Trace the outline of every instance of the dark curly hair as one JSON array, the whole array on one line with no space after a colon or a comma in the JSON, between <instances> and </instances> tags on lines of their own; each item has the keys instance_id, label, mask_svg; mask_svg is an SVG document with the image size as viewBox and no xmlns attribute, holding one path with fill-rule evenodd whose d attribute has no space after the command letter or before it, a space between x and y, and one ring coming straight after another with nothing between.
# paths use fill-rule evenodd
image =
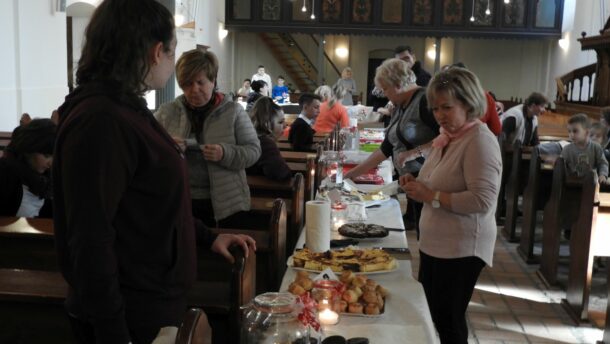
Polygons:
<instances>
[{"instance_id":1,"label":"dark curly hair","mask_svg":"<svg viewBox=\"0 0 610 344\"><path fill-rule=\"evenodd\" d=\"M6 147L6 151L13 155L17 160L24 160L26 155L36 153L50 155L53 153L54 143L56 135L56 125L51 119L34 119L28 124L18 127L12 132L10 144Z\"/></svg>"},{"instance_id":2,"label":"dark curly hair","mask_svg":"<svg viewBox=\"0 0 610 344\"><path fill-rule=\"evenodd\" d=\"M150 69L150 59L148 55L151 47L161 41L166 52L171 51L171 42L174 37L174 21L171 12L161 4L153 0L105 0L97 7L85 32L85 40L76 75L77 83L82 85L92 81L110 81L115 83L121 88L119 91L138 95L142 95L147 89L144 81Z\"/></svg>"}]
</instances>

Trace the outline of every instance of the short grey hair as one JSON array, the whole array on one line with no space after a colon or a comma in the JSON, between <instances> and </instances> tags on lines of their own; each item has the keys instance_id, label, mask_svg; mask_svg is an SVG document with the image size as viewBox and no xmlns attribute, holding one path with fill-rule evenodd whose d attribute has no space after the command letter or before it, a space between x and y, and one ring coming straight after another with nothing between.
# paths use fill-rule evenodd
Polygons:
<instances>
[{"instance_id":1,"label":"short grey hair","mask_svg":"<svg viewBox=\"0 0 610 344\"><path fill-rule=\"evenodd\" d=\"M392 86L400 88L405 88L405 87L416 83L416 76L405 61L395 58L385 60L377 69L374 80L376 85L382 84L386 86Z\"/></svg>"}]
</instances>

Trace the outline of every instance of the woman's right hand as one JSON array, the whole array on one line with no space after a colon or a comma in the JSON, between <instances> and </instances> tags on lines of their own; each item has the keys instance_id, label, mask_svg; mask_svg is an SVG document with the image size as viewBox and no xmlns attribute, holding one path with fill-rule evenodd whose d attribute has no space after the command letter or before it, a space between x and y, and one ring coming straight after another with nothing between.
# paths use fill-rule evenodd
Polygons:
<instances>
[{"instance_id":1,"label":"woman's right hand","mask_svg":"<svg viewBox=\"0 0 610 344\"><path fill-rule=\"evenodd\" d=\"M405 188L406 184L408 183L416 180L416 178L412 175L408 173L399 177L399 185L402 189L406 191Z\"/></svg>"}]
</instances>

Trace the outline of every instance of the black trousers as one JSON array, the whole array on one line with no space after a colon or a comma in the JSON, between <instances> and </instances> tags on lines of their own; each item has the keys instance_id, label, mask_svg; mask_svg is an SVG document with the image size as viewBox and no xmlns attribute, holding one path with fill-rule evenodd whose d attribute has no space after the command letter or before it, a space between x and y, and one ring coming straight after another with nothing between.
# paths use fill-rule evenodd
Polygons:
<instances>
[{"instance_id":1,"label":"black trousers","mask_svg":"<svg viewBox=\"0 0 610 344\"><path fill-rule=\"evenodd\" d=\"M419 281L423 286L433 321L438 332L442 344L454 343L467 344L468 328L466 322L465 313L472 295L477 280L485 264L480 258L472 256L463 258L445 259L432 257L420 251Z\"/></svg>"}]
</instances>

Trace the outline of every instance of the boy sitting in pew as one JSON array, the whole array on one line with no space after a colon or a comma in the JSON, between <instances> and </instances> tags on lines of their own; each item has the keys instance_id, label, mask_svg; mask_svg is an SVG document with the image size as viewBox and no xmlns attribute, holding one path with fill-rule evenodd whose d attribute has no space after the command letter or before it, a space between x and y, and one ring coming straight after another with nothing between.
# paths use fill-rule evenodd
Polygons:
<instances>
[{"instance_id":1,"label":"boy sitting in pew","mask_svg":"<svg viewBox=\"0 0 610 344\"><path fill-rule=\"evenodd\" d=\"M308 93L303 93L299 99L299 105L302 106L302 111L298 118L293 122L290 128L288 139L295 151L314 151L313 142L315 131L312 127L315 119L318 115L320 111L321 98L317 95Z\"/></svg>"},{"instance_id":2,"label":"boy sitting in pew","mask_svg":"<svg viewBox=\"0 0 610 344\"><path fill-rule=\"evenodd\" d=\"M585 172L592 169L597 171L600 184L607 184L608 172L608 162L604 156L601 146L597 143L592 141L590 137L591 124L589 118L584 114L577 114L570 117L568 121L568 128L569 136L572 142L564 147L561 154L566 163L567 170L571 173L577 176L584 176Z\"/></svg>"},{"instance_id":3,"label":"boy sitting in pew","mask_svg":"<svg viewBox=\"0 0 610 344\"><path fill-rule=\"evenodd\" d=\"M590 135L591 124L589 118L584 114L577 114L570 117L567 124L569 137L572 142L564 147L561 153L566 165L566 169L569 173L578 177L584 176L586 172L593 169L597 171L598 177L600 184L606 184L608 180L608 163L599 144L591 140ZM571 235L571 226L577 217L577 213L579 208L580 199L573 199L573 204L566 206L567 213L563 213L561 222L565 239L570 239Z\"/></svg>"}]
</instances>

